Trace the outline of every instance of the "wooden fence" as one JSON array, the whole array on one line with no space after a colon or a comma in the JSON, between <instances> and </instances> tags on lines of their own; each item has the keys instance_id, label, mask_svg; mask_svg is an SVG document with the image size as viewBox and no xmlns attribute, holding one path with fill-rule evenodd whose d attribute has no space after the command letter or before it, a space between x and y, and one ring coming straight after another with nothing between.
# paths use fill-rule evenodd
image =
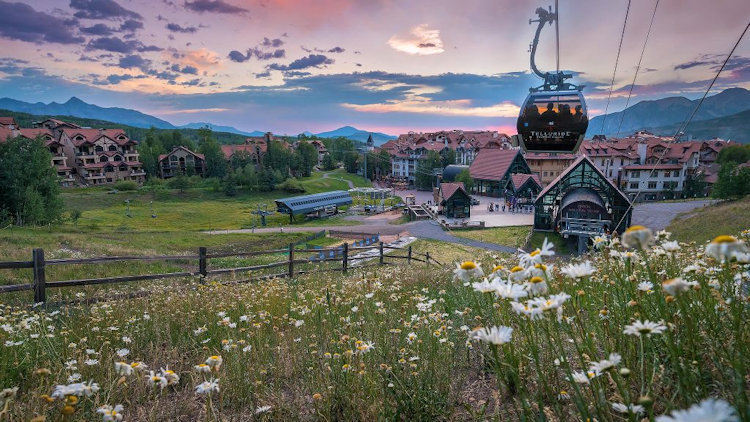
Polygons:
<instances>
[{"instance_id":1,"label":"wooden fence","mask_svg":"<svg viewBox=\"0 0 750 422\"><path fill-rule=\"evenodd\" d=\"M366 258L377 260L379 265L389 264L385 259L402 259L409 263L416 262L441 264L427 253L422 254L413 252L409 245L405 255L385 254L385 249L396 250L400 248L386 246L380 241L377 245L357 247L344 243L342 247L331 248L295 249L295 244L291 243L287 248L257 251L222 253L209 253L206 247L198 247L198 255L146 256L117 256L86 258L45 259L44 249L33 249L31 261L12 261L0 262L0 269L32 269L33 283L10 285L0 285L0 293L16 292L34 290L34 303L46 302L46 289L53 288L106 284L196 276L200 276L201 282L205 282L206 278L213 275L248 272L280 267L286 267L284 272L250 279L249 281L274 277L294 277L295 275L329 270L300 271L298 265L325 262L341 262L341 266L333 269L346 273L350 268L350 261L357 259L349 255L352 251L378 249L378 255ZM117 262L183 261L197 260L197 270L154 274L116 276L99 278L50 281L46 280L46 267L58 265L81 265ZM278 262L234 268L225 268L209 269L209 260L217 258L238 257L251 257L276 254L288 254L288 259ZM330 257L325 258L295 259L295 254L333 252Z\"/></svg>"}]
</instances>

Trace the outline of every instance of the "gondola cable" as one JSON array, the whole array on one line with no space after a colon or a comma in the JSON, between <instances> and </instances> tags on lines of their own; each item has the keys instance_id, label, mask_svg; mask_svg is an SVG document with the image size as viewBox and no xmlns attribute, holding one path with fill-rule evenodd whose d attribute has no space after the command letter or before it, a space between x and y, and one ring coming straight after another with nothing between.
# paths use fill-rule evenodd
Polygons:
<instances>
[{"instance_id":1,"label":"gondola cable","mask_svg":"<svg viewBox=\"0 0 750 422\"><path fill-rule=\"evenodd\" d=\"M694 117L717 80L720 74L723 70L746 34L750 28L750 22L749 22L722 64L698 103L689 116L677 129L671 140L666 143L669 144L674 143L684 131L690 123ZM640 187L633 200L623 214L617 225L612 227L618 227L623 221L625 217L632 208L634 201L638 198L641 193ZM648 178L650 179L667 150L666 147L655 162L649 174Z\"/></svg>"},{"instance_id":2,"label":"gondola cable","mask_svg":"<svg viewBox=\"0 0 750 422\"><path fill-rule=\"evenodd\" d=\"M636 81L641 65L642 61L652 28L655 18L656 13L660 0L656 0L654 8L649 26L643 46L633 79L633 80L630 86L628 96L622 113L620 117L620 121L618 127L615 138L619 137L620 131L623 123L626 110L629 104Z\"/></svg>"},{"instance_id":3,"label":"gondola cable","mask_svg":"<svg viewBox=\"0 0 750 422\"><path fill-rule=\"evenodd\" d=\"M602 120L602 124L600 132L603 135L608 111L608 107L610 103L611 98L615 79L619 61L627 23L631 4L632 0L628 0L626 11L617 53L616 60L611 81L608 95Z\"/></svg>"}]
</instances>

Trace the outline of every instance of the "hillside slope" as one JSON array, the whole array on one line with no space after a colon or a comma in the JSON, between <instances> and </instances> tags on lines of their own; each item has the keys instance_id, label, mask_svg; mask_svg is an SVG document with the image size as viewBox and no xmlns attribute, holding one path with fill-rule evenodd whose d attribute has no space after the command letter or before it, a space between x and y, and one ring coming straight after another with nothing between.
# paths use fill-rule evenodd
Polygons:
<instances>
[{"instance_id":1,"label":"hillside slope","mask_svg":"<svg viewBox=\"0 0 750 422\"><path fill-rule=\"evenodd\" d=\"M673 233L673 238L680 241L702 243L710 240L717 235L724 234L735 235L741 231L750 228L750 197L739 200L722 202L699 209L677 216L665 230Z\"/></svg>"}]
</instances>

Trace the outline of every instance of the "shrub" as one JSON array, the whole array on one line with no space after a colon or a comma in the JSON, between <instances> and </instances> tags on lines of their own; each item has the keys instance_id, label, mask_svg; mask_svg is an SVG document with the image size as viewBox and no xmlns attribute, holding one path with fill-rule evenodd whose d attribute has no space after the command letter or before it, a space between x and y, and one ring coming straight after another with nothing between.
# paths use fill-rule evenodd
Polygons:
<instances>
[{"instance_id":1,"label":"shrub","mask_svg":"<svg viewBox=\"0 0 750 422\"><path fill-rule=\"evenodd\" d=\"M119 191L134 191L138 189L138 184L134 181L126 181L122 180L124 181L118 181L113 185L114 189L118 190Z\"/></svg>"},{"instance_id":2,"label":"shrub","mask_svg":"<svg viewBox=\"0 0 750 422\"><path fill-rule=\"evenodd\" d=\"M302 193L306 191L305 189L299 180L292 178L290 178L282 183L276 185L276 189L281 190L292 193Z\"/></svg>"}]
</instances>

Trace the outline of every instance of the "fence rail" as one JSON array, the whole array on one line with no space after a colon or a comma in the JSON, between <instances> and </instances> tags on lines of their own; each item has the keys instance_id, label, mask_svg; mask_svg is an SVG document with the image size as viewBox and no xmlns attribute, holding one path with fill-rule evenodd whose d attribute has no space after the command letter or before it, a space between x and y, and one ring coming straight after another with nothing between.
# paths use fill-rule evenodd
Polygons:
<instances>
[{"instance_id":1,"label":"fence rail","mask_svg":"<svg viewBox=\"0 0 750 422\"><path fill-rule=\"evenodd\" d=\"M345 242L341 247L306 249L296 249L293 242L287 248L256 251L225 253L208 253L207 247L199 247L197 255L135 256L119 256L84 258L56 259L45 260L44 250L40 248L32 250L32 261L12 261L0 262L0 269L32 269L33 283L10 285L0 285L0 294L13 292L34 291L34 303L42 303L47 301L46 290L50 288L56 288L119 283L185 277L200 276L202 283L208 276L248 272L280 267L287 268L283 273L250 277L252 281L276 277L292 277L301 274L329 271L341 271L345 273L351 268L351 261L377 260L376 265L388 265L387 259L398 259L405 260L409 263L414 262L442 264L430 256L429 251L423 254L413 252L410 245L406 250L406 255L386 254L386 250L396 250L403 249L385 245L381 241L370 246L351 246ZM113 262L151 262L153 261L197 261L197 270L165 273L116 276L86 279L79 279L56 281L47 281L46 276L46 266L99 264ZM277 254L287 254L287 259L277 262L232 268L208 268L209 259L232 257L250 257ZM299 265L322 262L341 262L340 267L335 268L311 270L299 270ZM362 250L379 250L378 256L354 257L350 253ZM315 255L307 259L294 258L296 253L314 253Z\"/></svg>"}]
</instances>

